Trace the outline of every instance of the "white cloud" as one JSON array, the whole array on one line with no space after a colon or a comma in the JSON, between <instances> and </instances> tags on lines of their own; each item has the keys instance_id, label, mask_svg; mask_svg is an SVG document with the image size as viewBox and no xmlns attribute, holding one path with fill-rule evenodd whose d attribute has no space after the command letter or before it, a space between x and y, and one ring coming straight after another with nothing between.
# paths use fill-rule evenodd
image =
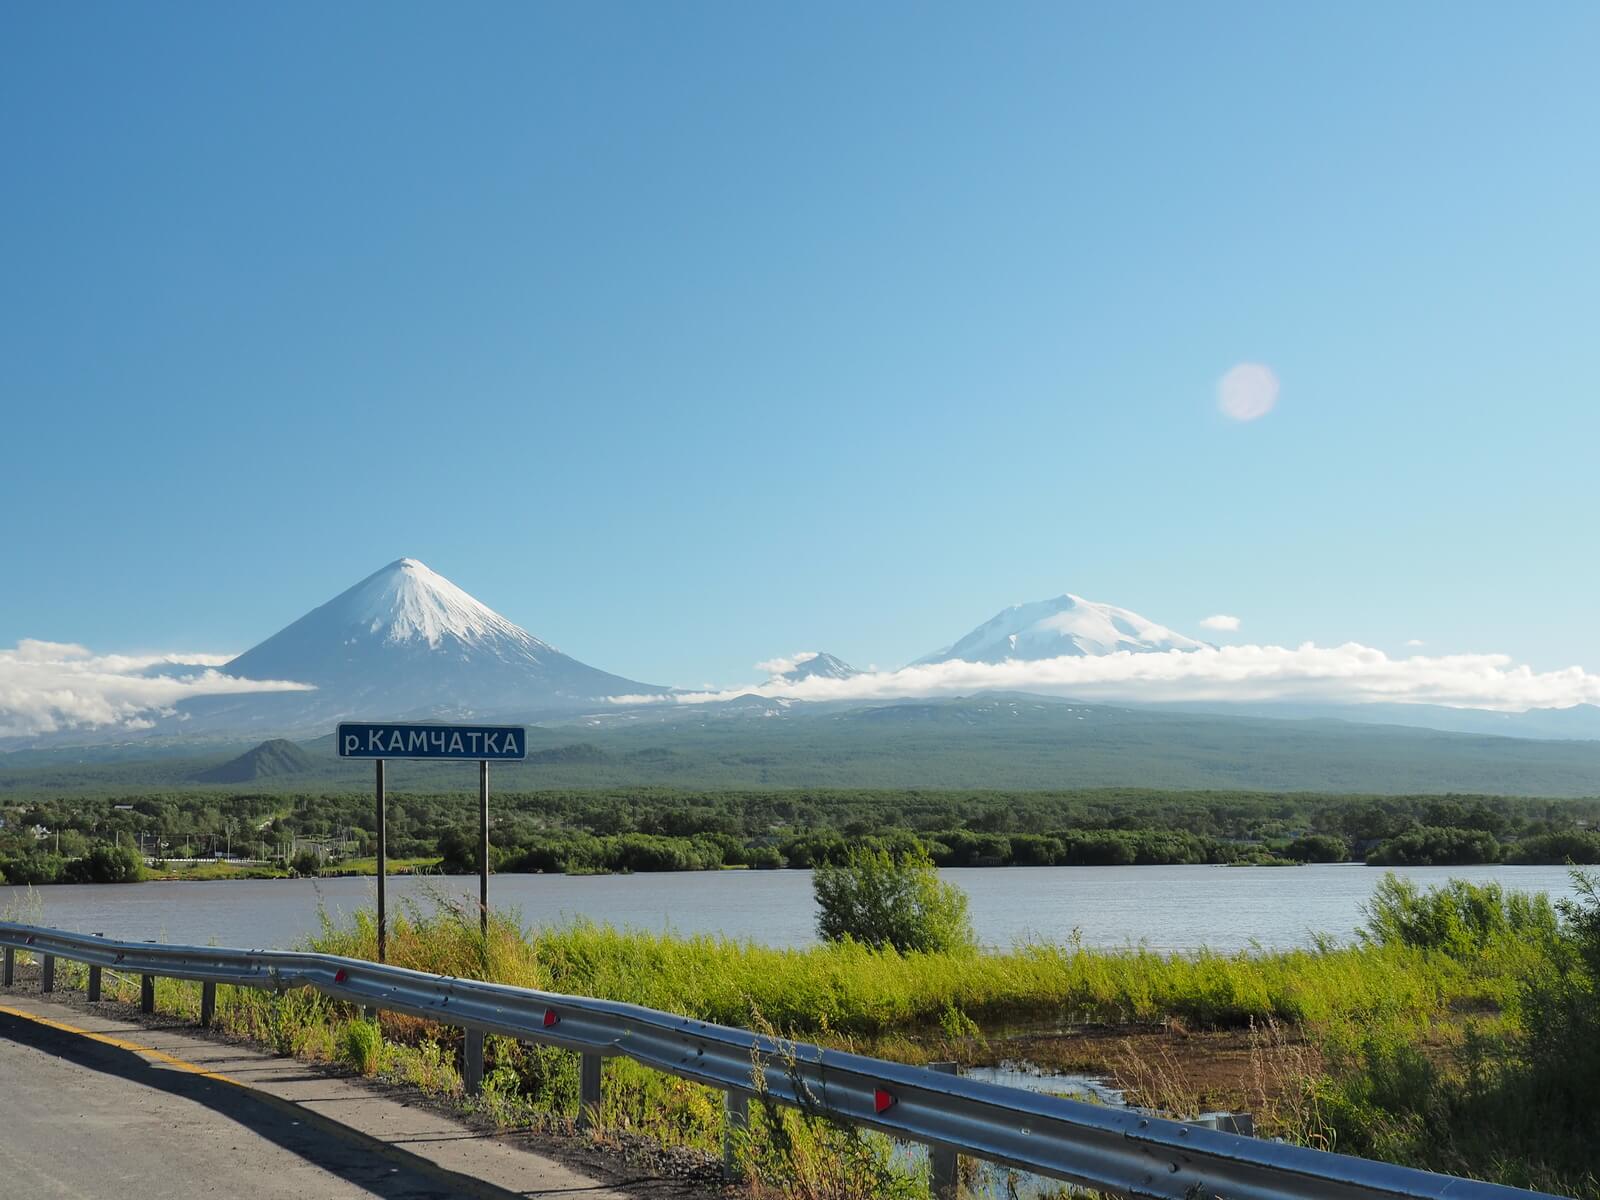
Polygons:
<instances>
[{"instance_id":1,"label":"white cloud","mask_svg":"<svg viewBox=\"0 0 1600 1200\"><path fill-rule=\"evenodd\" d=\"M72 730L114 729L130 731L149 727L157 717L169 715L177 702L193 696L271 691L310 690L308 685L283 681L262 681L234 678L214 670L232 656L207 654L97 655L84 646L22 638L14 649L0 649L0 737L37 735Z\"/></svg>"},{"instance_id":2,"label":"white cloud","mask_svg":"<svg viewBox=\"0 0 1600 1200\"><path fill-rule=\"evenodd\" d=\"M754 664L755 668L774 678L786 675L797 667L819 656L817 651L802 651L787 657L777 657Z\"/></svg>"},{"instance_id":3,"label":"white cloud","mask_svg":"<svg viewBox=\"0 0 1600 1200\"><path fill-rule=\"evenodd\" d=\"M1240 617L1224 614L1216 614L1203 618L1199 623L1202 627L1211 630L1223 632L1235 632L1241 627L1241 621Z\"/></svg>"},{"instance_id":4,"label":"white cloud","mask_svg":"<svg viewBox=\"0 0 1600 1200\"><path fill-rule=\"evenodd\" d=\"M706 703L749 693L814 701L850 699L863 700L968 694L985 690L1016 690L1110 700L1145 701L1258 701L1286 699L1348 703L1379 702L1422 703L1513 711L1600 702L1600 676L1577 666L1540 673L1501 654L1392 658L1380 650L1354 643L1328 647L1307 643L1297 647L1241 645L1161 653L1125 653L991 664L956 661L862 674L846 679L811 678L795 682L773 678L761 685L666 697L618 697L616 703Z\"/></svg>"},{"instance_id":5,"label":"white cloud","mask_svg":"<svg viewBox=\"0 0 1600 1200\"><path fill-rule=\"evenodd\" d=\"M1217 384L1218 405L1223 414L1237 421L1248 422L1264 416L1276 406L1279 390L1279 382L1274 372L1263 364L1246 362L1237 364L1224 374Z\"/></svg>"},{"instance_id":6,"label":"white cloud","mask_svg":"<svg viewBox=\"0 0 1600 1200\"><path fill-rule=\"evenodd\" d=\"M1419 648L1425 646L1426 644L1424 640L1416 638L1406 640L1405 645L1411 648Z\"/></svg>"}]
</instances>

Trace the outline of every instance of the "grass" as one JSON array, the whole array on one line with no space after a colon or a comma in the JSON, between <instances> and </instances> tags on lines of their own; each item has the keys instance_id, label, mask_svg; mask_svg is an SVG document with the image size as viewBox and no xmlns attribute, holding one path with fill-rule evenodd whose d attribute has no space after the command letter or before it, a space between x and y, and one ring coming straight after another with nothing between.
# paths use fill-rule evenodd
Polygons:
<instances>
[{"instance_id":1,"label":"grass","mask_svg":"<svg viewBox=\"0 0 1600 1200\"><path fill-rule=\"evenodd\" d=\"M386 860L389 875L424 874L433 874L438 872L441 860L438 856L421 856L417 857L391 857ZM358 876L377 876L376 857L346 859L324 867L319 873L323 877Z\"/></svg>"},{"instance_id":2,"label":"grass","mask_svg":"<svg viewBox=\"0 0 1600 1200\"><path fill-rule=\"evenodd\" d=\"M220 861L192 864L169 863L155 867L146 867L144 879L176 881L207 881L241 879L272 879L289 877L290 873L285 867L263 864L240 865ZM344 860L324 867L318 873L320 877L376 876L376 858L369 857ZM389 875L433 874L437 872L441 860L437 857L417 857L391 858L387 861Z\"/></svg>"},{"instance_id":3,"label":"grass","mask_svg":"<svg viewBox=\"0 0 1600 1200\"><path fill-rule=\"evenodd\" d=\"M168 863L155 867L146 867L143 876L144 880L180 880L209 881L220 880L286 878L289 872L281 868L262 864L238 865L225 862L211 862L192 864L180 864Z\"/></svg>"}]
</instances>

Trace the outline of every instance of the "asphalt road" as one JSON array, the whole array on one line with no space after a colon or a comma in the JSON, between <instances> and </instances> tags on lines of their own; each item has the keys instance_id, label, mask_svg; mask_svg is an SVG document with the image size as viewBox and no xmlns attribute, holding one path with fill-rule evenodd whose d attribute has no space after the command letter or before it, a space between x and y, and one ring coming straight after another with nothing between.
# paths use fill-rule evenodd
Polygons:
<instances>
[{"instance_id":1,"label":"asphalt road","mask_svg":"<svg viewBox=\"0 0 1600 1200\"><path fill-rule=\"evenodd\" d=\"M144 1028L80 1009L0 992L0 1196L31 1200L183 1200L190 1197L417 1200L443 1198L571 1197L575 1200L627 1200L651 1189L614 1187L402 1099L379 1095L356 1082L311 1072L295 1062L219 1043L182 1031Z\"/></svg>"}]
</instances>

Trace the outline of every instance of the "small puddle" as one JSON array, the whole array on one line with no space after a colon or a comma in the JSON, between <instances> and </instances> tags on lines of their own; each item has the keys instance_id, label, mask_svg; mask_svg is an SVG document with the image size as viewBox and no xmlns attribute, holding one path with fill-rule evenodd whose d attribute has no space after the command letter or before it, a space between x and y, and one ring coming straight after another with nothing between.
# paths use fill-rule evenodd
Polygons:
<instances>
[{"instance_id":1,"label":"small puddle","mask_svg":"<svg viewBox=\"0 0 1600 1200\"><path fill-rule=\"evenodd\" d=\"M1083 1074L1050 1072L1025 1061L1008 1061L995 1066L969 1067L962 1071L964 1077L998 1085L1076 1100L1118 1107L1128 1107L1124 1092L1113 1087L1102 1077Z\"/></svg>"}]
</instances>

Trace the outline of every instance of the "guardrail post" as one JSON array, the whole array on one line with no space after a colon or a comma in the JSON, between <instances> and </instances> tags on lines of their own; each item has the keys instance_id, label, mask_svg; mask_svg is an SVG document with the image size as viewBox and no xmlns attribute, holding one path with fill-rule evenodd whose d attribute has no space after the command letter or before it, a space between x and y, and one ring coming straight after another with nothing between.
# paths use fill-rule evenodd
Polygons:
<instances>
[{"instance_id":1,"label":"guardrail post","mask_svg":"<svg viewBox=\"0 0 1600 1200\"><path fill-rule=\"evenodd\" d=\"M8 988L14 985L15 967L15 949L9 945L3 948L3 965L0 965L0 984Z\"/></svg>"},{"instance_id":2,"label":"guardrail post","mask_svg":"<svg viewBox=\"0 0 1600 1200\"><path fill-rule=\"evenodd\" d=\"M1249 1113L1213 1113L1198 1118L1191 1123L1222 1132L1246 1136L1254 1136L1253 1116Z\"/></svg>"},{"instance_id":3,"label":"guardrail post","mask_svg":"<svg viewBox=\"0 0 1600 1200\"><path fill-rule=\"evenodd\" d=\"M602 1074L603 1058L600 1054L582 1053L581 1060L579 1129L597 1128L600 1123L602 1096Z\"/></svg>"},{"instance_id":4,"label":"guardrail post","mask_svg":"<svg viewBox=\"0 0 1600 1200\"><path fill-rule=\"evenodd\" d=\"M723 1177L728 1180L737 1179L741 1174L738 1156L740 1138L749 1125L748 1095L744 1092L726 1091L724 1096L723 1167Z\"/></svg>"},{"instance_id":5,"label":"guardrail post","mask_svg":"<svg viewBox=\"0 0 1600 1200\"><path fill-rule=\"evenodd\" d=\"M483 1031L469 1028L465 1032L465 1040L463 1052L463 1078L467 1094L476 1095L481 1091L484 1073L484 1036Z\"/></svg>"},{"instance_id":6,"label":"guardrail post","mask_svg":"<svg viewBox=\"0 0 1600 1200\"><path fill-rule=\"evenodd\" d=\"M153 975L146 974L141 976L141 988L140 1011L145 1014L153 1014L155 1010L155 979Z\"/></svg>"},{"instance_id":7,"label":"guardrail post","mask_svg":"<svg viewBox=\"0 0 1600 1200\"><path fill-rule=\"evenodd\" d=\"M960 1186L959 1181L959 1156L954 1147L935 1143L929 1147L930 1173L930 1191L935 1200L958 1200ZM941 1061L927 1064L929 1070L942 1074L959 1075L958 1063L951 1061Z\"/></svg>"},{"instance_id":8,"label":"guardrail post","mask_svg":"<svg viewBox=\"0 0 1600 1200\"><path fill-rule=\"evenodd\" d=\"M41 992L50 993L54 991L55 975L55 955L43 955L41 975Z\"/></svg>"},{"instance_id":9,"label":"guardrail post","mask_svg":"<svg viewBox=\"0 0 1600 1200\"><path fill-rule=\"evenodd\" d=\"M199 1023L201 1027L209 1028L214 1024L216 1003L216 983L212 981L203 981L202 988Z\"/></svg>"},{"instance_id":10,"label":"guardrail post","mask_svg":"<svg viewBox=\"0 0 1600 1200\"><path fill-rule=\"evenodd\" d=\"M102 967L97 964L91 964L88 971L87 990L87 1000L91 1003L100 1002L102 995ZM96 932L93 936L100 937L105 936L100 932Z\"/></svg>"}]
</instances>

